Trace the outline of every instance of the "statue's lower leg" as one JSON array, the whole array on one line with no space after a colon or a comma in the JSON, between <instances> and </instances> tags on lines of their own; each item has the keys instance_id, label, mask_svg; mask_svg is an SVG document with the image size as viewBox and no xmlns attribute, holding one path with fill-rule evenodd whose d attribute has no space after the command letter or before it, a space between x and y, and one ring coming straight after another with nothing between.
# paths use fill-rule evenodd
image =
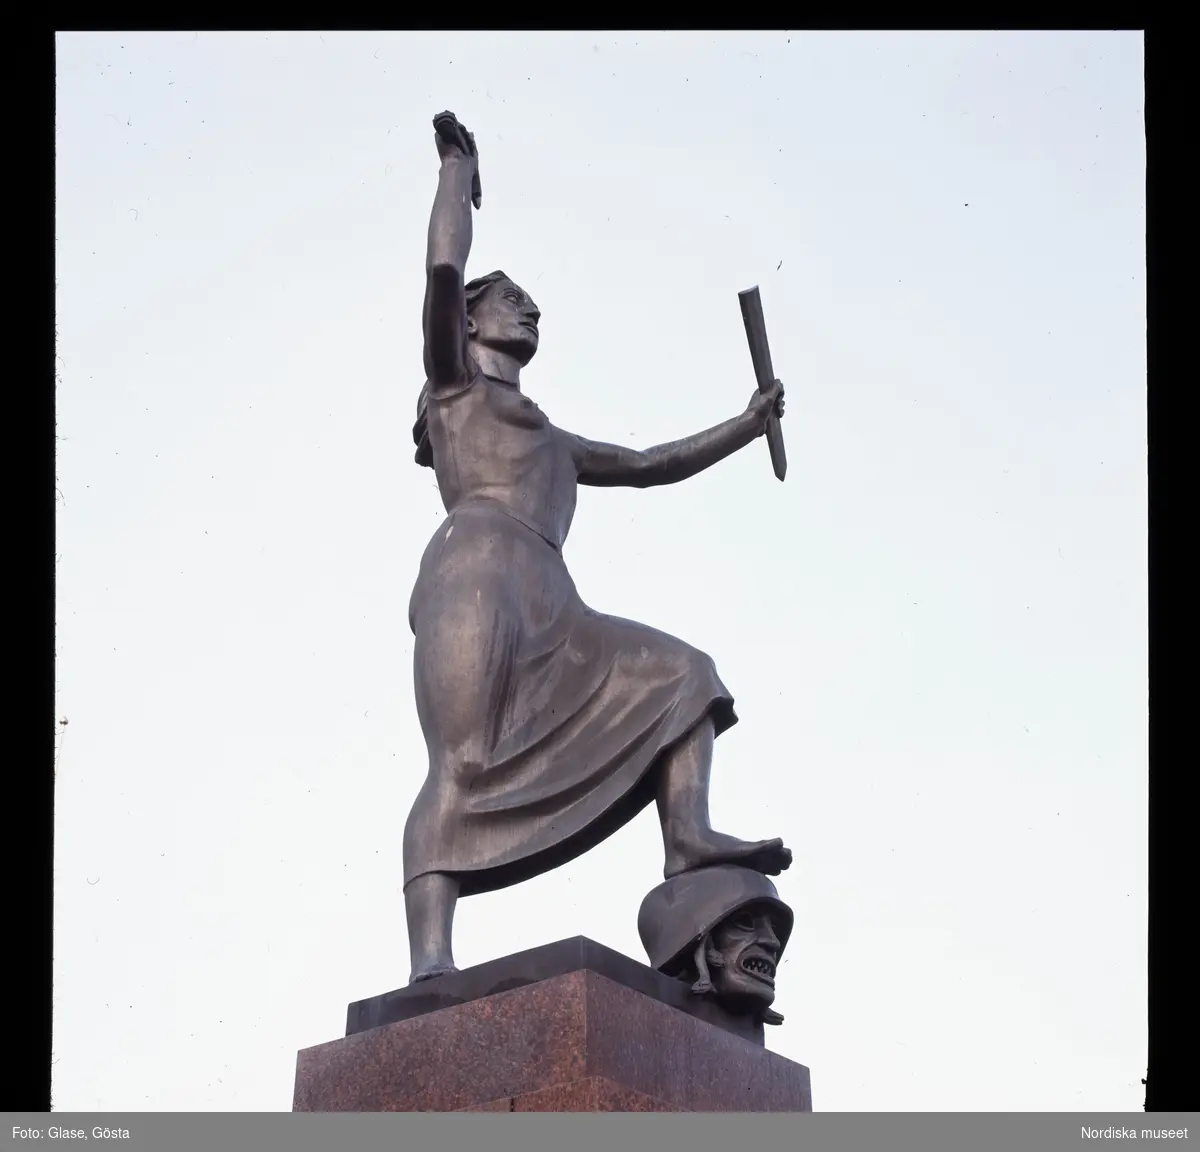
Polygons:
<instances>
[{"instance_id":1,"label":"statue's lower leg","mask_svg":"<svg viewBox=\"0 0 1200 1152\"><path fill-rule=\"evenodd\" d=\"M411 961L410 984L415 983L456 970L452 954L452 924L460 887L458 879L446 874L429 873L413 879L404 890L405 906Z\"/></svg>"},{"instance_id":2,"label":"statue's lower leg","mask_svg":"<svg viewBox=\"0 0 1200 1152\"><path fill-rule=\"evenodd\" d=\"M709 821L709 789L715 734L712 718L707 716L662 758L656 798L664 843L665 860L664 875L667 880L680 873L701 867L722 864L736 864L770 875L777 875L791 864L791 853L779 839L747 841L713 831Z\"/></svg>"}]
</instances>

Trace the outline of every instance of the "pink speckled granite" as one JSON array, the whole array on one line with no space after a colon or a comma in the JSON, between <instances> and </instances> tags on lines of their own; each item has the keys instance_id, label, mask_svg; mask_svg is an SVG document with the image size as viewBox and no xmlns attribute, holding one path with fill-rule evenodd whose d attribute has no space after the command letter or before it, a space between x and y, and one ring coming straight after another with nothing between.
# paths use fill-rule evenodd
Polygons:
<instances>
[{"instance_id":1,"label":"pink speckled granite","mask_svg":"<svg viewBox=\"0 0 1200 1152\"><path fill-rule=\"evenodd\" d=\"M462 1110L476 1112L675 1112L679 1110L663 1102L613 1083L601 1077L587 1077L532 1092L476 1105Z\"/></svg>"},{"instance_id":2,"label":"pink speckled granite","mask_svg":"<svg viewBox=\"0 0 1200 1152\"><path fill-rule=\"evenodd\" d=\"M511 1102L511 1110L517 1112L673 1112L678 1109L644 1094L626 1088L602 1077L593 1076L554 1086L514 1098Z\"/></svg>"},{"instance_id":3,"label":"pink speckled granite","mask_svg":"<svg viewBox=\"0 0 1200 1152\"><path fill-rule=\"evenodd\" d=\"M374 1029L299 1052L293 1110L330 1112L457 1111L483 1101L515 1096L585 1074L586 973L582 971Z\"/></svg>"},{"instance_id":4,"label":"pink speckled granite","mask_svg":"<svg viewBox=\"0 0 1200 1152\"><path fill-rule=\"evenodd\" d=\"M459 1109L462 1112L509 1112L514 1110L513 1105L513 1098L504 1097L500 1099Z\"/></svg>"},{"instance_id":5,"label":"pink speckled granite","mask_svg":"<svg viewBox=\"0 0 1200 1152\"><path fill-rule=\"evenodd\" d=\"M641 996L589 971L587 983L587 1071L608 1078L632 1090L690 1112L811 1112L809 1069L646 996Z\"/></svg>"},{"instance_id":6,"label":"pink speckled granite","mask_svg":"<svg viewBox=\"0 0 1200 1152\"><path fill-rule=\"evenodd\" d=\"M581 970L379 1027L299 1052L293 1111L753 1111L811 1111L808 1070L748 1041L590 971Z\"/></svg>"}]
</instances>

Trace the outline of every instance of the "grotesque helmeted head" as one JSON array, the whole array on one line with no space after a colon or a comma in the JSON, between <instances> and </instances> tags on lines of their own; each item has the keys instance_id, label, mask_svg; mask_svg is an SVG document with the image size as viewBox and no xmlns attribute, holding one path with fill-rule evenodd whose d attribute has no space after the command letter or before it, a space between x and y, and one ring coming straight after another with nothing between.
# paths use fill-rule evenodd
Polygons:
<instances>
[{"instance_id":1,"label":"grotesque helmeted head","mask_svg":"<svg viewBox=\"0 0 1200 1152\"><path fill-rule=\"evenodd\" d=\"M686 872L653 889L643 901L638 918L639 933L653 968L690 983L694 994L710 996L734 1014L756 1016L765 1023L780 1024L783 1017L772 1010L778 965L793 926L793 913L779 898L772 882L758 872L735 866L719 866Z\"/></svg>"}]
</instances>

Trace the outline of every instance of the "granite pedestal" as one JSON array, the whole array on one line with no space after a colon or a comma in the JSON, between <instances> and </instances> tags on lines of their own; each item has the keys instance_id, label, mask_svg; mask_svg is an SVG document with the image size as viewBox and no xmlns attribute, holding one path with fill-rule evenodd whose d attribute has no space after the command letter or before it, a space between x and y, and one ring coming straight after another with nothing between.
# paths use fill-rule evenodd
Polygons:
<instances>
[{"instance_id":1,"label":"granite pedestal","mask_svg":"<svg viewBox=\"0 0 1200 1152\"><path fill-rule=\"evenodd\" d=\"M346 1037L298 1053L293 1111L315 1112L460 1111L811 1112L809 1069L765 1049L761 1024L749 1025L689 991L688 985L584 938L573 938L349 1005Z\"/></svg>"}]
</instances>

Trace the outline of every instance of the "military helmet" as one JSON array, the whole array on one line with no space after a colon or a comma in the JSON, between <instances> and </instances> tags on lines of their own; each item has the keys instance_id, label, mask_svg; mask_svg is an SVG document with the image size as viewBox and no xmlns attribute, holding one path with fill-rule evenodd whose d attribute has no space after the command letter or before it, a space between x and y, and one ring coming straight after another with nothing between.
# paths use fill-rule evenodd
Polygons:
<instances>
[{"instance_id":1,"label":"military helmet","mask_svg":"<svg viewBox=\"0 0 1200 1152\"><path fill-rule=\"evenodd\" d=\"M770 907L781 956L792 930L794 917L790 908L781 901L773 883L768 877L750 869L734 865L720 865L684 872L657 886L643 899L638 916L639 935L652 967L669 975L678 975L687 965L700 941L721 922L746 906L764 904Z\"/></svg>"}]
</instances>

